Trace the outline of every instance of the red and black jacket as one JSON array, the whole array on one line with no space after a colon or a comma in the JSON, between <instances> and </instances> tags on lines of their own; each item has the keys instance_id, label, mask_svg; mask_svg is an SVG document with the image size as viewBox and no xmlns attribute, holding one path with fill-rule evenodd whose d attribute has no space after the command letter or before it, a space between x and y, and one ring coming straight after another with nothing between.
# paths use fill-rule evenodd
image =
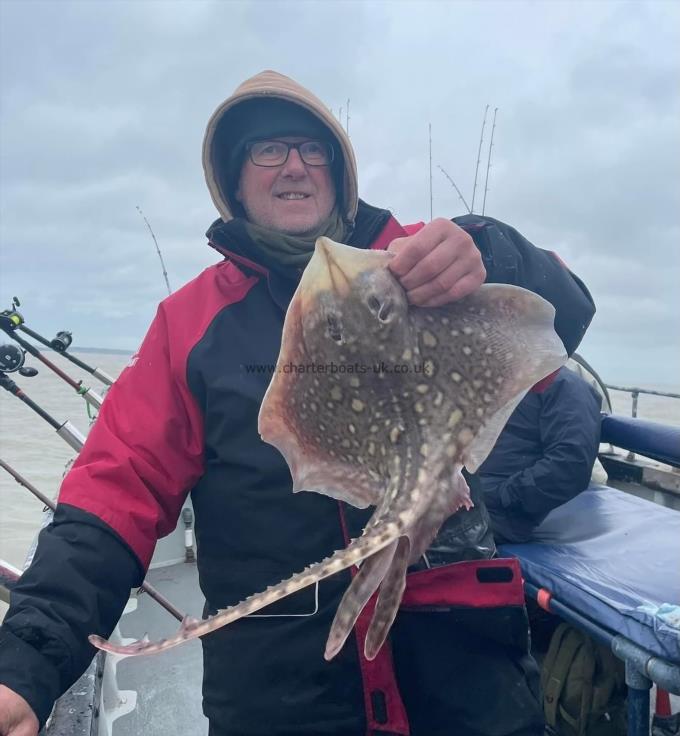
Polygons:
<instances>
[{"instance_id":1,"label":"red and black jacket","mask_svg":"<svg viewBox=\"0 0 680 736\"><path fill-rule=\"evenodd\" d=\"M231 605L345 546L348 536L358 536L370 515L315 493L292 493L290 474L281 454L258 438L257 413L279 352L284 315L295 285L252 261L236 224L216 223L209 232L211 244L229 255L163 302L138 352L111 389L84 448L62 486L54 522L42 532L34 562L13 591L11 607L0 632L0 681L24 696L44 723L52 702L83 672L94 652L85 638L91 633L109 636L133 587L140 583L158 538L173 530L186 495L191 492L195 515L200 580L208 612ZM304 590L275 605L282 616L243 619L205 638L204 710L209 717L234 734L320 734L408 733L407 716L396 685L389 646L371 663L364 661L354 636L330 664L323 659L324 645L336 607L349 582L349 570L320 584L318 613L310 617L286 616L312 610L314 590ZM595 310L586 288L551 254L536 248L511 228L489 218L466 216L455 221L470 232L482 253L490 282L514 283L536 291L556 306L556 328L569 352L575 350ZM521 583L516 573L512 585L492 575L500 561L490 560L416 573L403 600L405 607L523 608ZM382 248L407 232L386 212L361 204L351 245ZM480 568L492 570L480 578ZM363 617L357 627L361 639Z\"/></svg>"}]
</instances>

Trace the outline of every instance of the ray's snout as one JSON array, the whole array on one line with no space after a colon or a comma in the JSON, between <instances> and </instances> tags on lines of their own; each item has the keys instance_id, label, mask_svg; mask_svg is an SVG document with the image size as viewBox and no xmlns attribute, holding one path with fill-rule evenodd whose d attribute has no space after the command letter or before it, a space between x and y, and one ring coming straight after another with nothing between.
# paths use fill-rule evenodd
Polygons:
<instances>
[{"instance_id":1,"label":"ray's snout","mask_svg":"<svg viewBox=\"0 0 680 736\"><path fill-rule=\"evenodd\" d=\"M351 280L357 273L356 264L356 249L349 246L338 244L325 237L319 237L316 242L314 254L303 274L300 286L303 303L307 303L322 293L331 292L342 298L349 292Z\"/></svg>"},{"instance_id":2,"label":"ray's snout","mask_svg":"<svg viewBox=\"0 0 680 736\"><path fill-rule=\"evenodd\" d=\"M384 251L366 250L335 242L326 237L321 237L316 240L315 251L303 274L300 284L300 294L303 310L312 307L318 296L324 293L333 295L341 300L346 299L359 276L377 268L383 269L391 256Z\"/></svg>"}]
</instances>

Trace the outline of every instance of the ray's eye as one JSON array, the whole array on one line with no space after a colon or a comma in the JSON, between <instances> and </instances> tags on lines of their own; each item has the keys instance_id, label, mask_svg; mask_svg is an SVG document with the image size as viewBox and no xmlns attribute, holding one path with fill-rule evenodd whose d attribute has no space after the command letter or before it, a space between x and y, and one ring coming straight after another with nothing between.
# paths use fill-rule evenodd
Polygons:
<instances>
[{"instance_id":1,"label":"ray's eye","mask_svg":"<svg viewBox=\"0 0 680 736\"><path fill-rule=\"evenodd\" d=\"M387 299L382 305L378 314L378 318L383 322L388 321L392 313L393 309L393 304L391 300Z\"/></svg>"},{"instance_id":2,"label":"ray's eye","mask_svg":"<svg viewBox=\"0 0 680 736\"><path fill-rule=\"evenodd\" d=\"M329 337L337 343L340 344L342 343L342 332L341 328L340 323L336 315L332 314L327 314L327 330Z\"/></svg>"},{"instance_id":3,"label":"ray's eye","mask_svg":"<svg viewBox=\"0 0 680 736\"><path fill-rule=\"evenodd\" d=\"M389 298L385 298L383 301L374 295L372 295L367 298L367 304L369 308L378 318L382 322L386 322L388 321L393 310L393 301Z\"/></svg>"}]
</instances>

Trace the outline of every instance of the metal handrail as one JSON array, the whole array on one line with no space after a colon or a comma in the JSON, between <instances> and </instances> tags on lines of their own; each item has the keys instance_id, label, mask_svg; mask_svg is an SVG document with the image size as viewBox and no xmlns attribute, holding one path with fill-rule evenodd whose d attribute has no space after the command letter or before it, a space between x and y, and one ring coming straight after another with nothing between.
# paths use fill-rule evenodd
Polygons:
<instances>
[{"instance_id":1,"label":"metal handrail","mask_svg":"<svg viewBox=\"0 0 680 736\"><path fill-rule=\"evenodd\" d=\"M634 387L621 387L608 384L605 384L608 389L631 393L632 397L632 417L637 417L638 398L640 394L654 395L680 399L680 394L640 388Z\"/></svg>"},{"instance_id":2,"label":"metal handrail","mask_svg":"<svg viewBox=\"0 0 680 736\"><path fill-rule=\"evenodd\" d=\"M605 384L607 389L630 393L632 398L631 415L635 419L638 414L638 399L640 394L645 394L680 399L680 394L671 392L667 392L641 388L633 387L623 387L607 384ZM631 461L635 459L635 453L629 451L628 455L626 457L627 460Z\"/></svg>"}]
</instances>

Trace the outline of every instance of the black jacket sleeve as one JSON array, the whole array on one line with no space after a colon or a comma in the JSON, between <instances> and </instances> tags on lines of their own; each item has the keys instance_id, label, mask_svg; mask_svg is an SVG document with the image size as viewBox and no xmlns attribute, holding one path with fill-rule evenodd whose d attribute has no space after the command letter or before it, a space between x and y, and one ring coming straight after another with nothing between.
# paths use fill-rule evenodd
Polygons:
<instances>
[{"instance_id":1,"label":"black jacket sleeve","mask_svg":"<svg viewBox=\"0 0 680 736\"><path fill-rule=\"evenodd\" d=\"M483 478L484 497L492 519L492 524L499 538L517 542L524 541L530 536L531 530L541 522L550 511L566 502L587 488L599 447L601 397L590 385L564 367L555 381L540 395L541 405L537 427L541 447L540 458L527 467L499 481L493 479L488 485ZM509 450L506 442L504 453Z\"/></svg>"},{"instance_id":2,"label":"black jacket sleeve","mask_svg":"<svg viewBox=\"0 0 680 736\"><path fill-rule=\"evenodd\" d=\"M142 566L132 551L109 526L96 517L78 508L60 503L51 524L41 531L33 562L11 589L10 607L0 628L0 682L19 694L31 705L42 727L51 711L54 701L64 693L87 668L97 650L88 643L87 635L95 633L108 638L119 620L132 588L140 585L143 579Z\"/></svg>"},{"instance_id":3,"label":"black jacket sleeve","mask_svg":"<svg viewBox=\"0 0 680 736\"><path fill-rule=\"evenodd\" d=\"M554 253L536 247L513 228L493 218L467 215L452 220L470 234L482 255L487 274L487 283L503 283L520 286L538 294L551 303L556 309L555 328L569 355L573 354L584 335L595 313L595 306L589 291L580 279L568 270Z\"/></svg>"}]
</instances>

